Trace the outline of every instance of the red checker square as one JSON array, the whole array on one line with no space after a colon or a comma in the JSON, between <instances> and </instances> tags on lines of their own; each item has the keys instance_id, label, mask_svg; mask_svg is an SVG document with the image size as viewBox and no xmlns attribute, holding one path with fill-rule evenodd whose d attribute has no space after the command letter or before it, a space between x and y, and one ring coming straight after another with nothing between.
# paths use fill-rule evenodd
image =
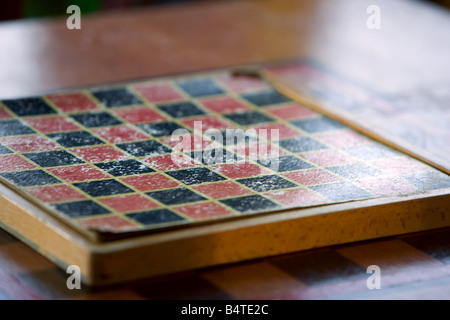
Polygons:
<instances>
[{"instance_id":1,"label":"red checker square","mask_svg":"<svg viewBox=\"0 0 450 320\"><path fill-rule=\"evenodd\" d=\"M56 176L68 182L76 182L92 180L106 179L110 177L98 169L94 168L89 165L78 165L76 166L72 166L56 168L46 169L51 173Z\"/></svg>"},{"instance_id":2,"label":"red checker square","mask_svg":"<svg viewBox=\"0 0 450 320\"><path fill-rule=\"evenodd\" d=\"M47 98L49 100L61 110L64 112L69 113L83 111L98 109L98 105L85 94L80 92L81 93L74 93L58 94L48 95Z\"/></svg>"},{"instance_id":3,"label":"red checker square","mask_svg":"<svg viewBox=\"0 0 450 320\"><path fill-rule=\"evenodd\" d=\"M151 102L162 102L167 101L180 100L184 97L174 88L169 84L164 84L158 83L160 84L138 85L133 88L141 95L146 99Z\"/></svg>"},{"instance_id":4,"label":"red checker square","mask_svg":"<svg viewBox=\"0 0 450 320\"><path fill-rule=\"evenodd\" d=\"M277 137L271 132L275 132L272 130L278 130L278 138L281 139L292 137L296 136L296 137L304 135L301 132L286 125L278 123L274 124L269 124L256 127L255 128L257 131L258 136L262 137L263 133L258 130L265 129L267 130L266 135L266 139L267 137L270 141L273 137Z\"/></svg>"},{"instance_id":5,"label":"red checker square","mask_svg":"<svg viewBox=\"0 0 450 320\"><path fill-rule=\"evenodd\" d=\"M76 221L84 227L98 230L113 231L120 231L132 229L136 229L136 225L135 225L123 218L118 216L110 216L106 217L96 218L81 220Z\"/></svg>"},{"instance_id":6,"label":"red checker square","mask_svg":"<svg viewBox=\"0 0 450 320\"><path fill-rule=\"evenodd\" d=\"M130 108L114 110L114 114L115 114L124 120L130 123L135 124L157 122L166 120L166 118L158 113L154 110L148 107L133 107L135 108Z\"/></svg>"},{"instance_id":7,"label":"red checker square","mask_svg":"<svg viewBox=\"0 0 450 320\"><path fill-rule=\"evenodd\" d=\"M239 145L231 149L234 149L238 155L246 157L253 160L263 159L269 157L275 157L287 154L287 151L285 151L272 144L269 144L265 142L259 141L261 142Z\"/></svg>"},{"instance_id":8,"label":"red checker square","mask_svg":"<svg viewBox=\"0 0 450 320\"><path fill-rule=\"evenodd\" d=\"M74 131L79 129L80 127L73 122L61 116L51 116L49 117L37 118L33 119L29 119L25 120L26 123L36 129L44 133L60 132L67 131Z\"/></svg>"},{"instance_id":9,"label":"red checker square","mask_svg":"<svg viewBox=\"0 0 450 320\"><path fill-rule=\"evenodd\" d=\"M395 157L397 158L381 159L369 162L374 166L383 170L391 174L398 174L411 173L425 171L429 171L430 167L416 160L410 158L404 157Z\"/></svg>"},{"instance_id":10,"label":"red checker square","mask_svg":"<svg viewBox=\"0 0 450 320\"><path fill-rule=\"evenodd\" d=\"M195 204L176 207L175 208L177 211L192 218L196 220L198 219L202 219L223 216L232 215L235 213L229 209L225 208L214 202L204 202L200 204Z\"/></svg>"},{"instance_id":11,"label":"red checker square","mask_svg":"<svg viewBox=\"0 0 450 320\"><path fill-rule=\"evenodd\" d=\"M338 150L326 150L322 151L318 151L308 152L300 155L300 157L316 165L321 166L331 166L340 165L358 162L358 160Z\"/></svg>"},{"instance_id":12,"label":"red checker square","mask_svg":"<svg viewBox=\"0 0 450 320\"><path fill-rule=\"evenodd\" d=\"M247 76L244 75L240 76L236 76L228 74L226 75L220 76L218 80L226 87L231 90L237 92L243 92L251 90L268 88L268 85L263 81L255 77Z\"/></svg>"},{"instance_id":13,"label":"red checker square","mask_svg":"<svg viewBox=\"0 0 450 320\"><path fill-rule=\"evenodd\" d=\"M227 164L212 166L212 169L218 173L224 175L229 178L234 179L247 177L251 177L260 175L269 174L272 172L255 164L247 163L237 163L235 164Z\"/></svg>"},{"instance_id":14,"label":"red checker square","mask_svg":"<svg viewBox=\"0 0 450 320\"><path fill-rule=\"evenodd\" d=\"M283 205L288 207L301 206L307 206L327 203L330 201L325 198L309 190L300 188L296 189L292 189L288 190L278 191L267 193L264 195L277 201Z\"/></svg>"},{"instance_id":15,"label":"red checker square","mask_svg":"<svg viewBox=\"0 0 450 320\"><path fill-rule=\"evenodd\" d=\"M15 171L27 170L36 168L36 166L30 163L18 155L3 155L5 156L0 156L0 172Z\"/></svg>"},{"instance_id":16,"label":"red checker square","mask_svg":"<svg viewBox=\"0 0 450 320\"><path fill-rule=\"evenodd\" d=\"M141 195L137 194L132 195L120 196L101 199L99 201L114 210L121 213L134 211L145 210L158 207L159 205L147 198Z\"/></svg>"},{"instance_id":17,"label":"red checker square","mask_svg":"<svg viewBox=\"0 0 450 320\"><path fill-rule=\"evenodd\" d=\"M133 141L144 140L148 140L150 137L140 132L136 129L129 126L118 126L116 127L110 127L92 130L92 132L110 142L114 144L118 144L120 143Z\"/></svg>"},{"instance_id":18,"label":"red checker square","mask_svg":"<svg viewBox=\"0 0 450 320\"><path fill-rule=\"evenodd\" d=\"M317 134L313 137L319 139L328 144L338 148L346 148L366 144L372 142L367 138L349 129L344 129L344 130L329 132Z\"/></svg>"},{"instance_id":19,"label":"red checker square","mask_svg":"<svg viewBox=\"0 0 450 320\"><path fill-rule=\"evenodd\" d=\"M172 140L172 138L170 137L163 138L159 139L160 142L169 146L173 148L181 143L185 149L187 149L189 145L189 141L190 143L190 150L192 150L203 149L207 147L212 143L211 141L207 139L202 139L204 138L200 135L183 135L176 139ZM188 152L189 150L184 150L184 152Z\"/></svg>"},{"instance_id":20,"label":"red checker square","mask_svg":"<svg viewBox=\"0 0 450 320\"><path fill-rule=\"evenodd\" d=\"M99 146L97 147L90 147L71 149L69 151L75 154L84 160L88 162L94 163L101 162L114 161L128 159L131 157L124 153L117 150L110 146Z\"/></svg>"},{"instance_id":21,"label":"red checker square","mask_svg":"<svg viewBox=\"0 0 450 320\"><path fill-rule=\"evenodd\" d=\"M221 182L216 183L206 184L195 186L192 188L211 198L216 199L220 199L224 198L233 197L254 193L254 192L246 188L231 181L227 181Z\"/></svg>"},{"instance_id":22,"label":"red checker square","mask_svg":"<svg viewBox=\"0 0 450 320\"><path fill-rule=\"evenodd\" d=\"M185 168L190 168L199 165L194 162L191 158L181 154L174 153L170 155L166 155L144 158L143 162L147 164L152 168L161 171L170 171ZM172 158L173 155L176 158Z\"/></svg>"},{"instance_id":23,"label":"red checker square","mask_svg":"<svg viewBox=\"0 0 450 320\"><path fill-rule=\"evenodd\" d=\"M357 181L356 184L365 189L369 191L373 194L378 196L397 195L404 194L408 194L418 191L414 187L399 178L395 177L384 177L380 178L368 178L362 179Z\"/></svg>"},{"instance_id":24,"label":"red checker square","mask_svg":"<svg viewBox=\"0 0 450 320\"><path fill-rule=\"evenodd\" d=\"M30 135L32 136L13 137L9 137L0 139L1 143L7 146L17 152L22 152L20 153L29 152L45 151L59 149L62 148L59 146L50 139L49 138L37 135Z\"/></svg>"},{"instance_id":25,"label":"red checker square","mask_svg":"<svg viewBox=\"0 0 450 320\"><path fill-rule=\"evenodd\" d=\"M9 119L13 117L4 109L0 108L0 119Z\"/></svg>"},{"instance_id":26,"label":"red checker square","mask_svg":"<svg viewBox=\"0 0 450 320\"><path fill-rule=\"evenodd\" d=\"M121 181L135 188L140 191L150 191L162 189L173 188L181 186L181 184L174 181L162 174L156 173L157 174L152 174L137 176L122 178Z\"/></svg>"},{"instance_id":27,"label":"red checker square","mask_svg":"<svg viewBox=\"0 0 450 320\"><path fill-rule=\"evenodd\" d=\"M58 186L36 187L26 189L27 192L41 201L48 203L52 203L85 199L86 197L82 194L66 185L56 185Z\"/></svg>"},{"instance_id":28,"label":"red checker square","mask_svg":"<svg viewBox=\"0 0 450 320\"><path fill-rule=\"evenodd\" d=\"M297 104L293 104L291 105L274 107L265 109L267 112L281 119L288 120L296 120L305 118L318 115L319 114L301 105Z\"/></svg>"},{"instance_id":29,"label":"red checker square","mask_svg":"<svg viewBox=\"0 0 450 320\"><path fill-rule=\"evenodd\" d=\"M245 111L251 109L250 107L242 103L231 97L221 97L217 98L201 100L200 103L207 108L215 112L223 114L226 113L231 113L241 111Z\"/></svg>"},{"instance_id":30,"label":"red checker square","mask_svg":"<svg viewBox=\"0 0 450 320\"><path fill-rule=\"evenodd\" d=\"M182 121L182 124L183 123L191 128L194 128L194 122L201 122L201 125L202 131L206 131L208 129L227 129L235 127L236 126L226 121L214 116L208 116L206 117L201 117Z\"/></svg>"},{"instance_id":31,"label":"red checker square","mask_svg":"<svg viewBox=\"0 0 450 320\"><path fill-rule=\"evenodd\" d=\"M286 177L302 185L314 185L327 183L340 181L343 180L339 177L326 171L319 169L313 169L309 170L303 170L282 174Z\"/></svg>"}]
</instances>

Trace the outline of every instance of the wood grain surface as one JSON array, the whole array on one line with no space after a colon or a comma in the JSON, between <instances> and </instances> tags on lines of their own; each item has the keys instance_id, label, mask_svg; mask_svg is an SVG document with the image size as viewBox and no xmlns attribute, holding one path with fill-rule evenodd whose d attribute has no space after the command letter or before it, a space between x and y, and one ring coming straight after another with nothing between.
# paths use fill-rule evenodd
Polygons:
<instances>
[{"instance_id":1,"label":"wood grain surface","mask_svg":"<svg viewBox=\"0 0 450 320\"><path fill-rule=\"evenodd\" d=\"M116 300L136 300L147 299L154 300L181 299L198 300L221 299L283 299L296 300L319 299L368 299L372 300L385 299L429 299L448 300L450 296L450 228L426 232L311 250L302 252L218 267L208 268L156 277L100 289L93 289L83 285L80 290L67 290L66 281L69 275L21 242L0 229L0 299L20 299L43 300L49 299ZM367 267L375 264L381 268L381 290L367 290L366 281L371 274L367 274Z\"/></svg>"},{"instance_id":2,"label":"wood grain surface","mask_svg":"<svg viewBox=\"0 0 450 320\"><path fill-rule=\"evenodd\" d=\"M450 24L449 13L431 5L409 0L378 0L382 15L382 30L369 30L366 25L367 16L366 9L373 2L353 0L331 1L264 0L260 1L217 1L169 6L82 16L82 30L67 30L65 19L8 22L0 24L0 37L4 49L0 51L0 99L19 97L59 88L72 87L212 68L306 56L314 57L341 73L365 82L387 93L402 94L439 83L450 78L449 44L450 38L448 31Z\"/></svg>"},{"instance_id":3,"label":"wood grain surface","mask_svg":"<svg viewBox=\"0 0 450 320\"><path fill-rule=\"evenodd\" d=\"M367 30L367 7L372 1L343 0L339 1L264 1L223 1L152 8L82 17L82 30L66 30L65 19L8 22L0 24L0 37L3 47L0 51L0 99L19 97L59 89L205 69L307 56L322 61L339 72L393 97L409 97L448 82L450 78L450 54L449 13L433 6L414 1L377 1L382 11L382 30ZM85 298L289 298L449 298L448 242L449 230L445 229L438 232L398 239L381 240L372 242L322 250L300 254L300 259L280 258L274 263L256 262L197 274L160 280L150 280L151 285L142 284L134 286L80 294ZM32 252L23 255L11 253L29 250L2 232L0 242L9 246L0 256L0 297L33 299L77 297L65 289L65 275L55 271L51 263ZM388 282L390 290L369 293L350 275L362 273L366 264L384 263L393 273ZM243 276L253 274L252 280L236 289L231 281L223 282L231 273ZM283 289L253 292L266 278L266 274ZM330 268L317 272L317 261ZM163 291L178 287L179 296ZM202 283L192 291L192 283Z\"/></svg>"}]
</instances>

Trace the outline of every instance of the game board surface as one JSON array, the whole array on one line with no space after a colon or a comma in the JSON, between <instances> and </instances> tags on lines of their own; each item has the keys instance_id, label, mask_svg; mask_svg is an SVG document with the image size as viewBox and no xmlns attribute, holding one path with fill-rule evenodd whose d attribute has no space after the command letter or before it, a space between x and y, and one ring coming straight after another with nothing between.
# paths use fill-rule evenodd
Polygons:
<instances>
[{"instance_id":1,"label":"game board surface","mask_svg":"<svg viewBox=\"0 0 450 320\"><path fill-rule=\"evenodd\" d=\"M289 209L383 197L418 194L425 191L450 187L450 178L445 174L421 162L370 139L281 95L266 83L258 79L218 71L189 76L150 80L106 87L83 89L16 100L5 100L0 103L0 179L19 191L27 198L67 222L80 228L113 233L119 233L180 227ZM221 145L209 135L194 130L196 121L202 121L202 131L213 128L224 132L228 129L258 130L245 143ZM174 140L172 134L175 129L187 129L190 135ZM176 147L190 137L190 153ZM278 129L279 137L264 134L260 129ZM179 161L172 160L174 153ZM222 150L223 156L215 157Z\"/></svg>"},{"instance_id":2,"label":"game board surface","mask_svg":"<svg viewBox=\"0 0 450 320\"><path fill-rule=\"evenodd\" d=\"M354 123L382 137L387 141L393 142L405 149L418 155L450 173L450 110L447 102L450 98L448 89L450 82L439 83L434 86L432 90L417 90L412 93L394 96L386 96L374 91L358 82L336 73L320 63L312 60L291 62L270 68L270 72L276 75L296 91L318 103L321 107Z\"/></svg>"}]
</instances>

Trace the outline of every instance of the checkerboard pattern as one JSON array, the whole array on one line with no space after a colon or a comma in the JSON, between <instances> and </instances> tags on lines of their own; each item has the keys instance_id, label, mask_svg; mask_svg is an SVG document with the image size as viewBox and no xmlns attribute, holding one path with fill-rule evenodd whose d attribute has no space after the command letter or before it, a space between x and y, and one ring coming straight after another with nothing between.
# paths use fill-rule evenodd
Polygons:
<instances>
[{"instance_id":1,"label":"checkerboard pattern","mask_svg":"<svg viewBox=\"0 0 450 320\"><path fill-rule=\"evenodd\" d=\"M448 101L450 96L447 89L450 85L448 80L425 89L415 88L408 92L403 92L398 95L385 95L366 86L356 79L352 79L318 61L307 58L301 60L284 62L268 67L267 71L301 94L316 102L332 113L357 122L369 130L372 128L376 129L377 134L388 140L396 140L405 147L414 146L414 152L434 161L450 171L449 157L450 151L450 117L446 101ZM318 130L323 127L323 123L316 123L312 125Z\"/></svg>"},{"instance_id":2,"label":"checkerboard pattern","mask_svg":"<svg viewBox=\"0 0 450 320\"><path fill-rule=\"evenodd\" d=\"M223 71L180 78L151 80L113 87L80 90L24 99L1 101L0 106L0 178L29 195L41 206L84 227L102 232L124 232L162 229L175 226L188 226L198 222L214 221L275 210L398 195L407 195L430 190L450 187L450 177L420 162L373 141L334 121L288 99L260 80L243 76L231 76ZM217 137L205 134L203 138L194 130L196 121L201 121L203 131L214 128L219 130L221 136L226 137L226 129L278 129L279 146L270 135L255 134L241 144L229 143L212 152L208 147ZM191 152L180 151L171 136L176 129L185 129L191 139ZM271 151L278 151L280 157L273 157ZM173 161L174 154L181 161Z\"/></svg>"}]
</instances>

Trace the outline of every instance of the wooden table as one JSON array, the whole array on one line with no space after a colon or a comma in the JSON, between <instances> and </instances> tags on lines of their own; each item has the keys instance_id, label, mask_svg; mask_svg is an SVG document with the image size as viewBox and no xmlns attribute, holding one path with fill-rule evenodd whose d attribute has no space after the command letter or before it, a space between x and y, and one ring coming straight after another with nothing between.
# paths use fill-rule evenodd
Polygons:
<instances>
[{"instance_id":1,"label":"wooden table","mask_svg":"<svg viewBox=\"0 0 450 320\"><path fill-rule=\"evenodd\" d=\"M331 1L260 0L256 1L223 1L152 8L82 17L82 30L67 30L65 19L9 22L0 24L0 36L2 47L0 51L0 99L20 97L62 88L88 85L205 69L307 56L321 61L338 72L390 96L417 99L432 99L449 93L433 90L450 81L450 21L448 12L429 5L410 1L377 1L382 13L382 30L369 30L366 26L368 2L355 0ZM0 230L0 298L27 299L64 298L286 298L290 299L329 298L450 298L450 228L431 232L321 249L291 255L162 277L102 290L69 291L65 286L66 275L49 262ZM369 291L366 286L366 267L373 264L382 268L382 290Z\"/></svg>"}]
</instances>

